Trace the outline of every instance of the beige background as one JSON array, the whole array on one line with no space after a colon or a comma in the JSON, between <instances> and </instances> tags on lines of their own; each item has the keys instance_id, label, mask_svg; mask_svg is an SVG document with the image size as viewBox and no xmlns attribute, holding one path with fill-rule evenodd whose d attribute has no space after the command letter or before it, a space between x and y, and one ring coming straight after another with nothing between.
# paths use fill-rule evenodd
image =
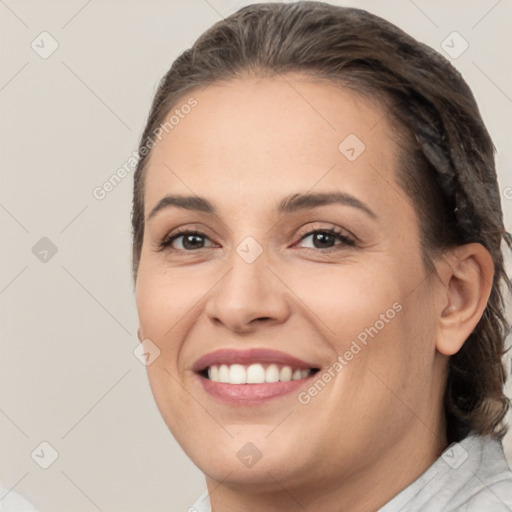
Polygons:
<instances>
[{"instance_id":1,"label":"beige background","mask_svg":"<svg viewBox=\"0 0 512 512\"><path fill-rule=\"evenodd\" d=\"M178 54L185 49L210 25L248 2L213 0L168 1L72 0L64 1L0 0L0 97L1 161L0 224L2 232L0 278L1 337L0 378L0 482L29 497L41 511L185 511L204 488L203 477L181 451L161 419L151 396L144 367L131 353L137 344L137 318L130 275L130 220L132 173L100 202L91 193L124 164L135 150L158 81ZM511 123L512 119L511 35L512 3L508 0L454 1L399 0L337 3L363 7L391 21L441 52L440 43L453 31L459 32L470 46L455 62L473 90L498 151L499 176L508 228L512 227ZM59 457L46 471L37 465L30 455L45 440L57 450ZM44 263L31 250L45 236L58 248ZM30 47L32 41L49 50L51 40L38 37L47 30L60 46L45 60ZM507 437L508 458L512 460L511 436Z\"/></svg>"}]
</instances>

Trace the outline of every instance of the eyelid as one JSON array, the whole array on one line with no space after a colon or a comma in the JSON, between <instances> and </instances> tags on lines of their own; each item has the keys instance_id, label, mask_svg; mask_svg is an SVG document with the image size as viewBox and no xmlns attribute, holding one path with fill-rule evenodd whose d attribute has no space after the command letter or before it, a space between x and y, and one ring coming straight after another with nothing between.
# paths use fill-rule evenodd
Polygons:
<instances>
[{"instance_id":1,"label":"eyelid","mask_svg":"<svg viewBox=\"0 0 512 512\"><path fill-rule=\"evenodd\" d=\"M342 241L341 245L348 246L356 246L357 238L350 234L345 230L338 227L332 226L327 228L325 227L318 227L309 229L299 236L297 241L293 243L293 247L294 247L306 238L315 234L316 233L328 233ZM305 248L322 252L327 252L330 250L335 250L336 245L330 248L324 248L323 250L316 248Z\"/></svg>"},{"instance_id":2,"label":"eyelid","mask_svg":"<svg viewBox=\"0 0 512 512\"><path fill-rule=\"evenodd\" d=\"M320 221L316 220L309 223L305 228L301 228L298 230L298 234L294 237L299 241L304 237L311 234L315 232L335 232L343 237L351 239L355 242L359 242L359 238L347 229L337 224L327 221Z\"/></svg>"},{"instance_id":3,"label":"eyelid","mask_svg":"<svg viewBox=\"0 0 512 512\"><path fill-rule=\"evenodd\" d=\"M177 228L170 233L165 235L160 239L156 241L157 251L162 251L170 248L171 244L177 239L186 235L196 235L209 240L215 245L215 244L207 234L200 230L185 226ZM180 249L173 249L174 251L181 252L195 252L193 251L184 251Z\"/></svg>"},{"instance_id":4,"label":"eyelid","mask_svg":"<svg viewBox=\"0 0 512 512\"><path fill-rule=\"evenodd\" d=\"M176 253L193 253L198 252L202 249L209 249L214 248L216 244L201 228L197 229L190 224L176 228L156 242L156 251L158 252L167 250ZM324 226L310 226L294 237L295 240L290 247L295 247L308 237L320 233L327 233L333 236L342 243L330 247L325 248L305 247L303 248L309 251L313 251L323 253L340 250L347 247L356 247L359 239L353 235L348 230L332 224L328 227ZM174 241L187 235L195 235L211 242L212 245L189 250L171 248Z\"/></svg>"}]
</instances>

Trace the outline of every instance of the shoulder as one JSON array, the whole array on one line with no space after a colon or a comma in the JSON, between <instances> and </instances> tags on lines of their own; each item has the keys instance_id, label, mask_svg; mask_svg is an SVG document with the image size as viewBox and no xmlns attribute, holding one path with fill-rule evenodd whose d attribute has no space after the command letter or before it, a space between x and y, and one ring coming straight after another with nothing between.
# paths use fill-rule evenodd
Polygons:
<instances>
[{"instance_id":1,"label":"shoulder","mask_svg":"<svg viewBox=\"0 0 512 512\"><path fill-rule=\"evenodd\" d=\"M36 508L33 505L29 500L19 493L12 489L9 489L0 484L0 512L37 512Z\"/></svg>"},{"instance_id":2,"label":"shoulder","mask_svg":"<svg viewBox=\"0 0 512 512\"><path fill-rule=\"evenodd\" d=\"M460 442L451 444L426 472L383 507L379 512L394 512L399 510L403 512L435 511L458 512L512 512L512 473L506 460L501 442L497 439L490 436L482 436L472 433Z\"/></svg>"},{"instance_id":3,"label":"shoulder","mask_svg":"<svg viewBox=\"0 0 512 512\"><path fill-rule=\"evenodd\" d=\"M204 491L199 497L196 501L187 511L188 512L211 512L209 497L209 495L208 491Z\"/></svg>"},{"instance_id":4,"label":"shoulder","mask_svg":"<svg viewBox=\"0 0 512 512\"><path fill-rule=\"evenodd\" d=\"M453 501L457 508L452 509L469 512L487 510L491 512L512 511L512 472L509 467L500 441L490 436L484 436L472 435L462 441L458 444L468 451L468 457L472 457L464 476L461 480L463 484L459 492L453 495Z\"/></svg>"}]
</instances>

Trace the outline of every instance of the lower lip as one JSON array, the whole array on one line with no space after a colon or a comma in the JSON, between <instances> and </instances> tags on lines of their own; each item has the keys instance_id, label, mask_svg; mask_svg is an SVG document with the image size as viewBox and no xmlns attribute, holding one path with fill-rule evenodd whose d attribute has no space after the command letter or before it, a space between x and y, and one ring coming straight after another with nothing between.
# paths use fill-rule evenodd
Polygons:
<instances>
[{"instance_id":1,"label":"lower lip","mask_svg":"<svg viewBox=\"0 0 512 512\"><path fill-rule=\"evenodd\" d=\"M233 384L216 382L201 376L198 376L205 391L213 397L231 405L240 405L244 406L251 405L260 405L267 402L290 394L299 389L313 377L314 373L305 378L284 382L253 384Z\"/></svg>"}]
</instances>

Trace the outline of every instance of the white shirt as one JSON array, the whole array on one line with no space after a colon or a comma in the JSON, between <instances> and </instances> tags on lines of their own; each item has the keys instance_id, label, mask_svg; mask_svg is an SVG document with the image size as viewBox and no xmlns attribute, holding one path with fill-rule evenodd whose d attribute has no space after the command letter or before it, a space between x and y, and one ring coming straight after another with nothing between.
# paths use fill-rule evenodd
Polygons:
<instances>
[{"instance_id":1,"label":"white shirt","mask_svg":"<svg viewBox=\"0 0 512 512\"><path fill-rule=\"evenodd\" d=\"M501 442L489 436L484 437L473 433L458 443L453 443L443 453L421 476L376 512L512 512L512 473L506 460ZM187 512L211 512L208 493L204 492Z\"/></svg>"},{"instance_id":2,"label":"white shirt","mask_svg":"<svg viewBox=\"0 0 512 512\"><path fill-rule=\"evenodd\" d=\"M37 512L33 505L29 500L19 493L14 490L10 490L6 488L0 484L0 512Z\"/></svg>"}]
</instances>

